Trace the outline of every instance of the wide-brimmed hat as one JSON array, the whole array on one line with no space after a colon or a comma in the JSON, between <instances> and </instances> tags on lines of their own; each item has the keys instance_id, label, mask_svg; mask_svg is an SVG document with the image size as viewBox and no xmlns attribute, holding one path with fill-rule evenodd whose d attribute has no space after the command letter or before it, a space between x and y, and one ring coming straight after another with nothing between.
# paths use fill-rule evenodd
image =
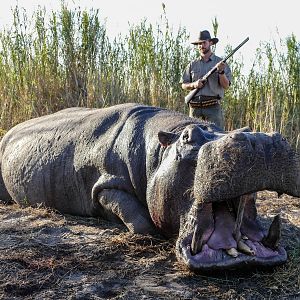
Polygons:
<instances>
[{"instance_id":1,"label":"wide-brimmed hat","mask_svg":"<svg viewBox=\"0 0 300 300\"><path fill-rule=\"evenodd\" d=\"M191 43L195 45L196 45L204 41L208 40L212 42L214 44L216 44L219 40L219 39L215 37L213 38L211 38L211 36L209 32L210 31L204 30L199 32L198 40L194 42Z\"/></svg>"}]
</instances>

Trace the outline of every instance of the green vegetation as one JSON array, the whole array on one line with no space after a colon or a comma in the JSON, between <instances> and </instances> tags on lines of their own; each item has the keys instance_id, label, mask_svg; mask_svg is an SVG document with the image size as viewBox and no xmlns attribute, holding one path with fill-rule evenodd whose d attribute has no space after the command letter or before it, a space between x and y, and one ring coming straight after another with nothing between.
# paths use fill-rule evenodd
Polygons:
<instances>
[{"instance_id":1,"label":"green vegetation","mask_svg":"<svg viewBox=\"0 0 300 300\"><path fill-rule=\"evenodd\" d=\"M0 128L6 130L18 123L27 119L56 111L63 108L73 106L103 107L125 102L135 102L166 107L186 113L183 100L185 94L179 83L183 69L196 54L190 46L188 34L184 28L180 28L175 32L169 24L164 11L160 23L154 26L143 20L140 24L131 26L126 36L117 36L114 40L110 40L106 31L105 22L101 22L99 10L88 11L72 10L62 6L60 11L50 13L40 8L30 18L25 11L17 7L13 12L14 20L13 27L0 31ZM256 60L249 74L242 74L243 62L235 57L230 62L235 80L227 93L224 107L226 114L227 130L247 125L258 131L281 131L298 150L300 149L300 89L299 85L300 63L299 41L292 35L281 41L282 47L279 51L271 42L262 43L257 50ZM216 18L212 24L217 34L218 24Z\"/></svg>"},{"instance_id":2,"label":"green vegetation","mask_svg":"<svg viewBox=\"0 0 300 300\"><path fill-rule=\"evenodd\" d=\"M261 43L256 52L256 59L248 76L241 74L241 64L235 60L230 63L236 80L232 88L228 91L226 104L227 128L241 127L248 124L257 131L278 131L285 135L296 148L300 151L300 44L294 35L292 35L281 42L282 51L280 53L275 44L269 43Z\"/></svg>"}]
</instances>

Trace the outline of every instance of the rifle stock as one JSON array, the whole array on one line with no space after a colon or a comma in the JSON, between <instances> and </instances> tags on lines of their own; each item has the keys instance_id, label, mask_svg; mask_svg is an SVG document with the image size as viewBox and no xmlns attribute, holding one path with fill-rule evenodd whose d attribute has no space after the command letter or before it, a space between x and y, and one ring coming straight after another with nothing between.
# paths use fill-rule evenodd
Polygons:
<instances>
[{"instance_id":1,"label":"rifle stock","mask_svg":"<svg viewBox=\"0 0 300 300\"><path fill-rule=\"evenodd\" d=\"M199 89L194 89L190 91L187 96L186 95L184 99L186 104L188 105L191 100L197 93Z\"/></svg>"},{"instance_id":2,"label":"rifle stock","mask_svg":"<svg viewBox=\"0 0 300 300\"><path fill-rule=\"evenodd\" d=\"M222 61L225 62L240 48L249 40L249 37L248 37L240 44L226 56ZM191 99L196 95L199 90L198 88L191 90L184 99L186 104L188 105ZM215 65L211 70L202 77L203 84L205 84L205 83L210 76L217 71L217 67Z\"/></svg>"}]
</instances>

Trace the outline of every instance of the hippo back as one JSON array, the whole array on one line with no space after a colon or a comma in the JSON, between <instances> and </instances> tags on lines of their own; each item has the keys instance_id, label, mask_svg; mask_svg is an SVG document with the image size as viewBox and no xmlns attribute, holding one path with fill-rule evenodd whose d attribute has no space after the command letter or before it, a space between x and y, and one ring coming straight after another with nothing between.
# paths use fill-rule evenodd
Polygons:
<instances>
[{"instance_id":1,"label":"hippo back","mask_svg":"<svg viewBox=\"0 0 300 300\"><path fill-rule=\"evenodd\" d=\"M121 188L136 196L141 201L145 203L146 196L147 180L155 170L159 161L160 148L157 136L158 130L176 131L193 122L190 118L178 113L155 107L133 104L124 104L104 109L69 108L50 115L30 120L20 124L11 129L2 140L0 153L2 173L7 190L13 199L17 202L25 205L42 203L63 212L80 215L98 215L99 205L91 200L91 191L98 178L103 174L110 174L122 178L124 184Z\"/></svg>"}]
</instances>

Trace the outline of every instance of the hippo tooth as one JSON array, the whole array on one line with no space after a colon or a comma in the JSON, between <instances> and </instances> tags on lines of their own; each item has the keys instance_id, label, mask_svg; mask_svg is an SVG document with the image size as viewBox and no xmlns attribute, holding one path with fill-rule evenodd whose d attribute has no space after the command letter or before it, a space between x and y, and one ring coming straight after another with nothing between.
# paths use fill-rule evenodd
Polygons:
<instances>
[{"instance_id":1,"label":"hippo tooth","mask_svg":"<svg viewBox=\"0 0 300 300\"><path fill-rule=\"evenodd\" d=\"M244 195L240 197L240 203L239 201L238 211L235 224L234 230L233 234L237 242L238 241L241 239L241 234L240 230L243 218L245 205L248 198L248 195Z\"/></svg>"},{"instance_id":2,"label":"hippo tooth","mask_svg":"<svg viewBox=\"0 0 300 300\"><path fill-rule=\"evenodd\" d=\"M227 249L226 252L227 254L235 258L238 257L239 253L236 248L229 248L231 249Z\"/></svg>"},{"instance_id":3,"label":"hippo tooth","mask_svg":"<svg viewBox=\"0 0 300 300\"><path fill-rule=\"evenodd\" d=\"M241 240L237 242L238 246L238 250L239 250L245 253L246 254L251 255L255 255L255 251L252 249L246 244Z\"/></svg>"},{"instance_id":4,"label":"hippo tooth","mask_svg":"<svg viewBox=\"0 0 300 300\"><path fill-rule=\"evenodd\" d=\"M274 250L278 248L279 240L280 242L281 232L281 219L279 214L275 216L270 226L267 236L262 239L262 241L263 245Z\"/></svg>"},{"instance_id":5,"label":"hippo tooth","mask_svg":"<svg viewBox=\"0 0 300 300\"><path fill-rule=\"evenodd\" d=\"M202 237L200 230L198 230L198 224L196 224L193 235L191 246L191 251L192 255L196 255L197 253L201 251L202 246L201 239L201 235Z\"/></svg>"}]
</instances>

